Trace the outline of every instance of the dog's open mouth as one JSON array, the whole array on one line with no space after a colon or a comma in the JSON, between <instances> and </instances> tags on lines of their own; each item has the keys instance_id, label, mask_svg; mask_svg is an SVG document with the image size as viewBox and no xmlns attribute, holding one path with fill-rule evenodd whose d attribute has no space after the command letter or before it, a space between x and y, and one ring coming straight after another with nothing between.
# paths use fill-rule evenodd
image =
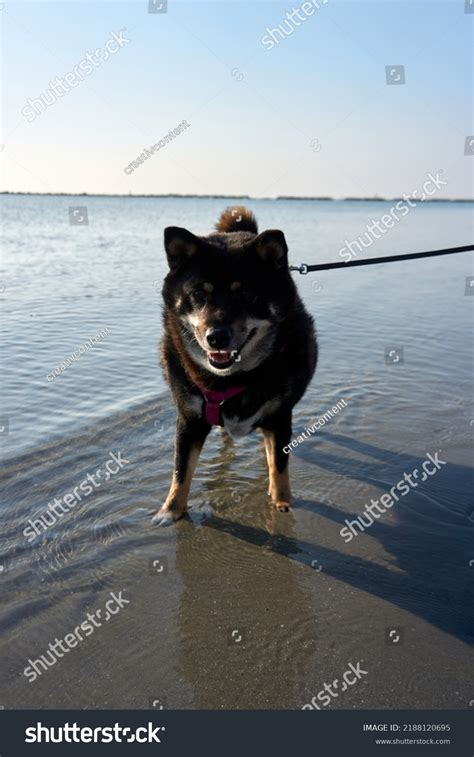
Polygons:
<instances>
[{"instance_id":1,"label":"dog's open mouth","mask_svg":"<svg viewBox=\"0 0 474 757\"><path fill-rule=\"evenodd\" d=\"M226 351L208 352L208 360L211 366L215 368L224 369L229 367L235 363L236 361L240 360L240 355L236 355L237 351L235 350L231 352Z\"/></svg>"},{"instance_id":2,"label":"dog's open mouth","mask_svg":"<svg viewBox=\"0 0 474 757\"><path fill-rule=\"evenodd\" d=\"M212 367L223 370L229 368L235 363L241 361L241 352L243 348L250 340L254 335L258 329L252 329L239 349L228 351L221 350L217 351L208 351L207 355L209 363Z\"/></svg>"}]
</instances>

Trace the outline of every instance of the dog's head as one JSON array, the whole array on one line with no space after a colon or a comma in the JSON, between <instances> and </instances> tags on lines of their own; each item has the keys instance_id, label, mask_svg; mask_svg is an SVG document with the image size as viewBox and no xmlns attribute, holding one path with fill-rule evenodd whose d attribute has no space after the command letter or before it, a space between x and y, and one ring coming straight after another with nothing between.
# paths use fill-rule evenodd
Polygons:
<instances>
[{"instance_id":1,"label":"dog's head","mask_svg":"<svg viewBox=\"0 0 474 757\"><path fill-rule=\"evenodd\" d=\"M279 325L284 320L295 294L295 288L288 270L287 253L288 249L283 232L271 229L258 235L243 231L199 237L182 228L169 227L165 230L164 243L170 269L163 286L163 295L167 309L179 324L181 340L188 354L197 364L215 374L222 376L254 369L273 352Z\"/></svg>"}]
</instances>

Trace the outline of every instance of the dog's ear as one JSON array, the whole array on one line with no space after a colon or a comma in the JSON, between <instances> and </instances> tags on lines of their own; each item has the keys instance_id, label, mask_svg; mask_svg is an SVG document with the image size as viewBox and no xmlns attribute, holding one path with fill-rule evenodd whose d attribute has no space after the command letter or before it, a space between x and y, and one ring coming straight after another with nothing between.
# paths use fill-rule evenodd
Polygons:
<instances>
[{"instance_id":1,"label":"dog's ear","mask_svg":"<svg viewBox=\"0 0 474 757\"><path fill-rule=\"evenodd\" d=\"M184 228L176 227L167 227L164 231L164 244L169 265L171 272L175 272L191 257L198 251L200 244L200 239Z\"/></svg>"},{"instance_id":2,"label":"dog's ear","mask_svg":"<svg viewBox=\"0 0 474 757\"><path fill-rule=\"evenodd\" d=\"M268 263L279 270L288 267L288 262L287 258L288 248L283 232L279 230L267 230L258 235L252 243L252 246L263 261Z\"/></svg>"}]
</instances>

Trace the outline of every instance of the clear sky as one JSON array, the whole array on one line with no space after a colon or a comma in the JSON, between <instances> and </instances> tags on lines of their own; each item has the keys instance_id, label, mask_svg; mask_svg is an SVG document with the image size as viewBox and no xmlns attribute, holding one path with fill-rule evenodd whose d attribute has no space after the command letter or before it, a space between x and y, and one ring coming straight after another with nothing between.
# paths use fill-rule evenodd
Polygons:
<instances>
[{"instance_id":1,"label":"clear sky","mask_svg":"<svg viewBox=\"0 0 474 757\"><path fill-rule=\"evenodd\" d=\"M472 65L471 58L474 13L465 13L465 0L370 2L330 0L307 16L308 2L168 2L167 13L148 13L148 0L129 2L5 2L0 13L3 39L2 148L2 190L43 192L228 194L267 197L282 195L315 196L399 196L422 186L428 174L442 169L447 184L438 197L471 197L474 156L464 155L466 137L474 134ZM34 117L26 104L46 93L51 82L76 69L67 92L46 95L52 103ZM128 174L123 169L185 119L190 126ZM87 69L86 56L101 47L122 30L122 47ZM282 23L285 37L271 48L261 37ZM393 80L401 81L403 74L392 66L404 66L405 84L386 84L386 65ZM300 11L289 23L284 16L294 8Z\"/></svg>"}]
</instances>

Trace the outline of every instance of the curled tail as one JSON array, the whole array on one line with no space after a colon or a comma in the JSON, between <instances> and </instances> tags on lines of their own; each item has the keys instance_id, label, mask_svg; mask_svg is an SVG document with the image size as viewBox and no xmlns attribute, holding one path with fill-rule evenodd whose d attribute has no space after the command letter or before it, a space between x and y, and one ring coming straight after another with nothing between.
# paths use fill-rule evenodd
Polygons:
<instances>
[{"instance_id":1,"label":"curled tail","mask_svg":"<svg viewBox=\"0 0 474 757\"><path fill-rule=\"evenodd\" d=\"M236 206L232 207L228 207L222 214L216 225L216 230L221 233L241 231L250 232L256 234L258 233L258 228L256 219L252 212L243 206Z\"/></svg>"}]
</instances>

